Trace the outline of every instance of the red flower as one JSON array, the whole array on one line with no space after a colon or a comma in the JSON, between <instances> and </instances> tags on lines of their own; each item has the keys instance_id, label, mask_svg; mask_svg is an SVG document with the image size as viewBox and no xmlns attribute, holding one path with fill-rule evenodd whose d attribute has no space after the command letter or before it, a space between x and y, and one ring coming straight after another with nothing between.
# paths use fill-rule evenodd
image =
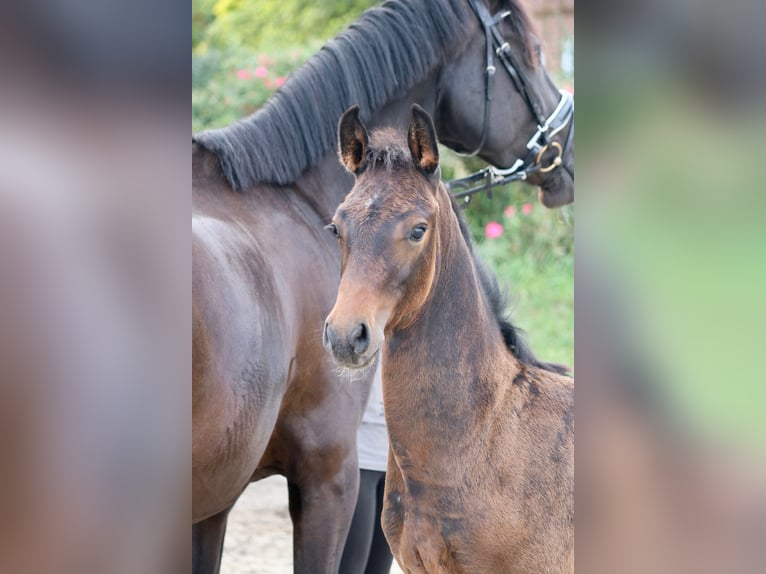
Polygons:
<instances>
[{"instance_id":1,"label":"red flower","mask_svg":"<svg viewBox=\"0 0 766 574\"><path fill-rule=\"evenodd\" d=\"M241 69L236 72L236 77L241 80L248 80L252 78L252 76L250 72L246 69Z\"/></svg>"},{"instance_id":2,"label":"red flower","mask_svg":"<svg viewBox=\"0 0 766 574\"><path fill-rule=\"evenodd\" d=\"M259 78L265 78L268 74L268 69L264 66L258 66L255 71L255 76Z\"/></svg>"},{"instance_id":3,"label":"red flower","mask_svg":"<svg viewBox=\"0 0 766 574\"><path fill-rule=\"evenodd\" d=\"M275 83L275 84L277 88L282 86L285 83L286 79L285 77L281 76L280 76L276 78Z\"/></svg>"},{"instance_id":4,"label":"red flower","mask_svg":"<svg viewBox=\"0 0 766 574\"><path fill-rule=\"evenodd\" d=\"M522 210L523 214L528 215L532 212L533 208L532 204L528 203L526 203L522 206Z\"/></svg>"},{"instance_id":5,"label":"red flower","mask_svg":"<svg viewBox=\"0 0 766 574\"><path fill-rule=\"evenodd\" d=\"M492 221L487 224L485 228L485 236L489 239L494 239L500 237L503 233L503 228L501 224L497 222Z\"/></svg>"},{"instance_id":6,"label":"red flower","mask_svg":"<svg viewBox=\"0 0 766 574\"><path fill-rule=\"evenodd\" d=\"M516 207L512 205L510 205L505 208L504 213L506 217L510 218L516 215Z\"/></svg>"}]
</instances>

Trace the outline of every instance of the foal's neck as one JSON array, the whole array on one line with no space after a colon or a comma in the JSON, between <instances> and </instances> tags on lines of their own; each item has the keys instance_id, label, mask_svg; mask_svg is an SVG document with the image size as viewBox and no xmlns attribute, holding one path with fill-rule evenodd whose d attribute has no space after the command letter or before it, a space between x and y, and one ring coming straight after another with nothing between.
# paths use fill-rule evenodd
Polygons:
<instances>
[{"instance_id":1,"label":"foal's neck","mask_svg":"<svg viewBox=\"0 0 766 574\"><path fill-rule=\"evenodd\" d=\"M457 219L450 205L446 190L442 188L440 192L440 210L447 210L448 216L442 216L438 225L439 241L437 269L430 295L416 317L403 329L387 328L383 362L383 379L386 414L393 445L397 443L405 444L415 437L437 447L441 444L447 445L476 434L489 419L494 404L501 400L506 389L505 381L512 379L519 366L504 343L497 322L482 293L472 256L460 232ZM412 432L414 420L418 431Z\"/></svg>"}]
</instances>

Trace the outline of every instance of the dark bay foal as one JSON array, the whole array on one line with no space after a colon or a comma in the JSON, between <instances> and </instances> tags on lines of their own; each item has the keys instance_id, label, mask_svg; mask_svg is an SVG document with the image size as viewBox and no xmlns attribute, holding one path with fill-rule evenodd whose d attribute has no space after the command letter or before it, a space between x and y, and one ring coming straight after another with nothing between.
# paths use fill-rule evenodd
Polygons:
<instances>
[{"instance_id":1,"label":"dark bay foal","mask_svg":"<svg viewBox=\"0 0 766 574\"><path fill-rule=\"evenodd\" d=\"M499 316L494 280L475 262L467 234L453 201L440 180L436 134L429 114L414 105L407 134L385 129L368 134L354 107L344 114L339 129L341 163L356 176L356 183L327 226L337 235L343 264L338 297L325 325L324 344L340 367L366 370L382 359L385 412L391 443L387 475L383 527L397 561L407 573L488 573L511 572L557 573L574 571L574 412L573 381L553 366L538 362L517 337L513 326Z\"/></svg>"}]
</instances>

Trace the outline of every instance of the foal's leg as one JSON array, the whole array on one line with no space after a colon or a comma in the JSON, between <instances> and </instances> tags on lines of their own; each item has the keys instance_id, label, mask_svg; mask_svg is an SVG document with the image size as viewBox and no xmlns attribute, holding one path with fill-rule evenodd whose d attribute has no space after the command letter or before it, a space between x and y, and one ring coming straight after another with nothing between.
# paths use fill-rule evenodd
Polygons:
<instances>
[{"instance_id":1,"label":"foal's leg","mask_svg":"<svg viewBox=\"0 0 766 574\"><path fill-rule=\"evenodd\" d=\"M349 456L335 476L325 479L318 475L313 477L303 475L301 483L288 481L289 507L294 529L293 539L294 569L295 574L312 573L336 574L339 568L341 557L357 498L359 475L356 456Z\"/></svg>"},{"instance_id":2,"label":"foal's leg","mask_svg":"<svg viewBox=\"0 0 766 574\"><path fill-rule=\"evenodd\" d=\"M381 518L381 525L392 552L397 561L401 565L400 553L401 549L401 538L403 526L404 512L402 505L402 497L404 493L404 482L400 471L396 464L390 447L385 482L383 508Z\"/></svg>"},{"instance_id":3,"label":"foal's leg","mask_svg":"<svg viewBox=\"0 0 766 574\"><path fill-rule=\"evenodd\" d=\"M229 508L192 526L192 574L219 574L224 538Z\"/></svg>"},{"instance_id":4,"label":"foal's leg","mask_svg":"<svg viewBox=\"0 0 766 574\"><path fill-rule=\"evenodd\" d=\"M390 447L386 475L383 509L381 520L381 525L394 557L402 570L407 574L449 574L457 570L450 567L448 557L443 555L435 558L430 544L418 524L405 523L407 514L406 506L410 500L406 498L405 483L401 472L396 463ZM431 536L439 544L440 536ZM430 553L421 556L421 551Z\"/></svg>"}]
</instances>

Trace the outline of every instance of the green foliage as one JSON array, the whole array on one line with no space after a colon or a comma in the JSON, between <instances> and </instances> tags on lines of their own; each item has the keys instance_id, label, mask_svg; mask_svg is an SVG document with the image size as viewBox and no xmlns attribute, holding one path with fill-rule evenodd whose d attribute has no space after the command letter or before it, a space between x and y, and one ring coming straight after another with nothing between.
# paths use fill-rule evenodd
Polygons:
<instances>
[{"instance_id":1,"label":"green foliage","mask_svg":"<svg viewBox=\"0 0 766 574\"><path fill-rule=\"evenodd\" d=\"M355 20L363 10L379 2L372 0L335 0L331 2L306 2L302 0L261 0L257 2L246 2L242 0L218 0L213 2L212 11L215 19L205 27L206 45L211 48L238 47L247 47L258 51L287 49L299 45L303 45L318 40L326 40Z\"/></svg>"},{"instance_id":2,"label":"green foliage","mask_svg":"<svg viewBox=\"0 0 766 574\"><path fill-rule=\"evenodd\" d=\"M246 2L242 0L192 0L192 131L196 132L208 128L225 126L254 112L279 86L286 76L319 49L324 42L350 24L365 9L378 3L373 0L337 0L333 2L307 3L296 0L265 0Z\"/></svg>"},{"instance_id":3,"label":"green foliage","mask_svg":"<svg viewBox=\"0 0 766 574\"><path fill-rule=\"evenodd\" d=\"M212 9L217 0L192 0L192 50L194 51L197 47L205 38L209 27L215 19Z\"/></svg>"},{"instance_id":4,"label":"green foliage","mask_svg":"<svg viewBox=\"0 0 766 574\"><path fill-rule=\"evenodd\" d=\"M192 55L192 131L196 132L213 127L222 127L251 114L266 101L271 94L285 81L290 72L311 56L316 50L313 46L265 53L259 53L245 48L224 50L210 49L202 54Z\"/></svg>"},{"instance_id":5,"label":"green foliage","mask_svg":"<svg viewBox=\"0 0 766 574\"><path fill-rule=\"evenodd\" d=\"M537 189L526 184L516 183L498 191L493 191L493 197L489 198L486 194L476 196L464 210L476 240L484 241L486 226L491 222L500 223L503 227L503 234L500 240L510 237L514 240L508 244L509 255L527 254L540 261L548 257L558 258L570 255L573 249L573 240L574 212L571 205L555 210L549 210L540 204L537 197Z\"/></svg>"},{"instance_id":6,"label":"green foliage","mask_svg":"<svg viewBox=\"0 0 766 574\"><path fill-rule=\"evenodd\" d=\"M500 285L511 295L511 313L514 324L524 330L534 352L543 360L558 362L574 367L574 296L573 287L574 273L573 210L571 206L556 210L548 210L537 201L535 190L527 186L519 186L517 190L497 194L483 210L472 211L478 204L471 203L465 211L476 239L478 254L497 274ZM494 239L485 236L486 225L491 222L502 226L502 234Z\"/></svg>"}]
</instances>

